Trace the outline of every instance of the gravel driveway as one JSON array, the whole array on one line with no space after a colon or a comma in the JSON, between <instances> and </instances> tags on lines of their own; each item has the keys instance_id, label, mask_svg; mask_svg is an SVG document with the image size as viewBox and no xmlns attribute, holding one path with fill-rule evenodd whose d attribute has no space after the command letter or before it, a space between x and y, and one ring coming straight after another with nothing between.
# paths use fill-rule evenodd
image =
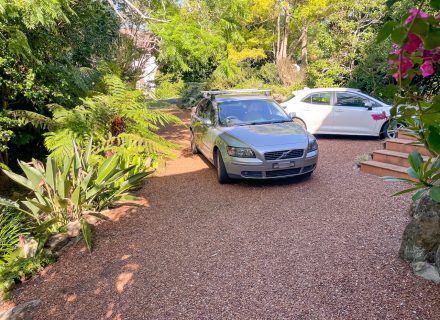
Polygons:
<instances>
[{"instance_id":1,"label":"gravel driveway","mask_svg":"<svg viewBox=\"0 0 440 320\"><path fill-rule=\"evenodd\" d=\"M440 319L440 287L413 276L408 265L398 259L397 254L403 229L407 222L408 198L389 198L399 187L353 169L355 156L381 147L379 140L319 138L321 157L317 171L309 181L287 180L272 182L240 182L229 185L218 185L214 171L201 157L190 155L187 147L177 160L169 161L164 169L148 182L139 193L147 199L145 206L125 215L116 211L115 222L104 222L95 229L95 250L90 256L80 243L68 250L56 264L46 269L42 275L29 281L15 291L14 303L18 303L37 298L44 300L37 319L349 319ZM164 133L169 137L187 144L189 132L182 128L171 128Z\"/></svg>"}]
</instances>

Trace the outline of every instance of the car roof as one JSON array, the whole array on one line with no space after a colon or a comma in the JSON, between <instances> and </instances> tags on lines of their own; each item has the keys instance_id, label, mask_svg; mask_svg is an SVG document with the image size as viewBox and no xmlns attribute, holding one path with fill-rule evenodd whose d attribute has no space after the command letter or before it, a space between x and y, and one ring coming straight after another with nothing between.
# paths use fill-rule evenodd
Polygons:
<instances>
[{"instance_id":1,"label":"car roof","mask_svg":"<svg viewBox=\"0 0 440 320\"><path fill-rule=\"evenodd\" d=\"M218 102L233 101L237 101L256 100L269 100L274 101L270 96L258 95L216 95L215 97L215 101Z\"/></svg>"}]
</instances>

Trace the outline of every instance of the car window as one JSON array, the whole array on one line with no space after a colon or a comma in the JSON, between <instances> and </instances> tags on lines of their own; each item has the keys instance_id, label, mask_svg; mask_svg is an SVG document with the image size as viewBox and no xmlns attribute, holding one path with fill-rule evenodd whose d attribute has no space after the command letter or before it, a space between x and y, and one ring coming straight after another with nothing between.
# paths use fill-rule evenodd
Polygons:
<instances>
[{"instance_id":1,"label":"car window","mask_svg":"<svg viewBox=\"0 0 440 320\"><path fill-rule=\"evenodd\" d=\"M196 113L198 117L203 118L207 118L208 104L208 100L206 99L204 99L200 101L197 107L197 109Z\"/></svg>"},{"instance_id":2,"label":"car window","mask_svg":"<svg viewBox=\"0 0 440 320\"><path fill-rule=\"evenodd\" d=\"M304 102L317 105L330 105L331 101L331 93L329 92L323 92L321 93L317 93L311 94L302 100L302 102Z\"/></svg>"},{"instance_id":3,"label":"car window","mask_svg":"<svg viewBox=\"0 0 440 320\"><path fill-rule=\"evenodd\" d=\"M338 92L337 95L337 100L336 105L339 106L363 107L367 106L366 105L365 103L370 100L359 95L347 92Z\"/></svg>"},{"instance_id":4,"label":"car window","mask_svg":"<svg viewBox=\"0 0 440 320\"><path fill-rule=\"evenodd\" d=\"M281 122L291 122L292 120L276 102L270 100L260 99L250 99L248 100L235 100L219 102L218 105L218 109L219 123L224 126L228 126L254 124Z\"/></svg>"},{"instance_id":5,"label":"car window","mask_svg":"<svg viewBox=\"0 0 440 320\"><path fill-rule=\"evenodd\" d=\"M206 119L210 119L212 123L215 123L215 110L212 102L210 101L208 101L206 108Z\"/></svg>"}]
</instances>

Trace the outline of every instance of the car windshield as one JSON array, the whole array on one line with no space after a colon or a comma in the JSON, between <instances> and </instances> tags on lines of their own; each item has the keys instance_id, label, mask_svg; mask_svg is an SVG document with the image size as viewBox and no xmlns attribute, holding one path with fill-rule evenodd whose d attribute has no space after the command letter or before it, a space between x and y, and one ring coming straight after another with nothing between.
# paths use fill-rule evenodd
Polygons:
<instances>
[{"instance_id":1,"label":"car windshield","mask_svg":"<svg viewBox=\"0 0 440 320\"><path fill-rule=\"evenodd\" d=\"M257 99L253 100L249 99L250 100L233 100L221 102L218 103L218 109L219 123L224 126L251 125L265 124L269 123L286 122L292 121L288 115L284 111L284 110L273 101L261 99Z\"/></svg>"}]
</instances>

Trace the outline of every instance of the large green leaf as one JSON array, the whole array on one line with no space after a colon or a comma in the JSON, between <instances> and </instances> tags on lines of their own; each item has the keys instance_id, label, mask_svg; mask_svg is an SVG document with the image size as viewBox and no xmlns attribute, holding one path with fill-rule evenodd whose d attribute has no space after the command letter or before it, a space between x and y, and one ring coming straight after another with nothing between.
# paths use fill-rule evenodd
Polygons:
<instances>
[{"instance_id":1,"label":"large green leaf","mask_svg":"<svg viewBox=\"0 0 440 320\"><path fill-rule=\"evenodd\" d=\"M440 10L440 0L431 0L430 2L430 6L436 10Z\"/></svg>"},{"instance_id":2,"label":"large green leaf","mask_svg":"<svg viewBox=\"0 0 440 320\"><path fill-rule=\"evenodd\" d=\"M46 181L52 189L56 189L56 176L58 172L57 164L56 163L55 159L52 158L54 157L48 157L46 164L46 168L45 179Z\"/></svg>"},{"instance_id":3,"label":"large green leaf","mask_svg":"<svg viewBox=\"0 0 440 320\"><path fill-rule=\"evenodd\" d=\"M37 189L40 185L43 179L43 176L41 172L35 168L26 163L22 161L19 161L19 164L24 173L28 179L28 180L32 182L34 190L35 189Z\"/></svg>"},{"instance_id":4,"label":"large green leaf","mask_svg":"<svg viewBox=\"0 0 440 320\"><path fill-rule=\"evenodd\" d=\"M27 188L31 190L35 190L36 188L32 182L28 179L11 171L5 170L2 169L3 173L5 174L14 181Z\"/></svg>"},{"instance_id":5,"label":"large green leaf","mask_svg":"<svg viewBox=\"0 0 440 320\"><path fill-rule=\"evenodd\" d=\"M82 233L86 246L90 253L92 250L92 233L90 224L84 219L81 219L80 225L81 223L81 229Z\"/></svg>"},{"instance_id":6,"label":"large green leaf","mask_svg":"<svg viewBox=\"0 0 440 320\"><path fill-rule=\"evenodd\" d=\"M440 155L440 130L437 126L431 125L429 126L428 127L428 133L427 140L429 147L430 150L438 155Z\"/></svg>"},{"instance_id":7,"label":"large green leaf","mask_svg":"<svg viewBox=\"0 0 440 320\"><path fill-rule=\"evenodd\" d=\"M423 159L420 153L416 151L415 152L411 152L408 157L409 162L411 166L414 170L418 172L423 163Z\"/></svg>"},{"instance_id":8,"label":"large green leaf","mask_svg":"<svg viewBox=\"0 0 440 320\"><path fill-rule=\"evenodd\" d=\"M72 202L75 206L79 206L81 198L81 187L79 184L74 190L72 193L71 198Z\"/></svg>"},{"instance_id":9,"label":"large green leaf","mask_svg":"<svg viewBox=\"0 0 440 320\"><path fill-rule=\"evenodd\" d=\"M118 165L120 160L119 156L115 155L111 157L106 159L101 165L98 169L97 177L95 181L98 184L102 183L105 180L112 175L114 170L115 170Z\"/></svg>"},{"instance_id":10,"label":"large green leaf","mask_svg":"<svg viewBox=\"0 0 440 320\"><path fill-rule=\"evenodd\" d=\"M399 27L395 29L394 29L391 34L391 38L395 44L402 45L405 41L407 37L407 29L403 27Z\"/></svg>"},{"instance_id":11,"label":"large green leaf","mask_svg":"<svg viewBox=\"0 0 440 320\"><path fill-rule=\"evenodd\" d=\"M382 42L388 38L391 34L395 27L396 27L397 23L393 21L388 21L388 22L383 25L383 26L379 31L377 37L377 42Z\"/></svg>"},{"instance_id":12,"label":"large green leaf","mask_svg":"<svg viewBox=\"0 0 440 320\"><path fill-rule=\"evenodd\" d=\"M430 196L434 201L439 202L440 202L440 187L436 186L435 186L430 189Z\"/></svg>"}]
</instances>

